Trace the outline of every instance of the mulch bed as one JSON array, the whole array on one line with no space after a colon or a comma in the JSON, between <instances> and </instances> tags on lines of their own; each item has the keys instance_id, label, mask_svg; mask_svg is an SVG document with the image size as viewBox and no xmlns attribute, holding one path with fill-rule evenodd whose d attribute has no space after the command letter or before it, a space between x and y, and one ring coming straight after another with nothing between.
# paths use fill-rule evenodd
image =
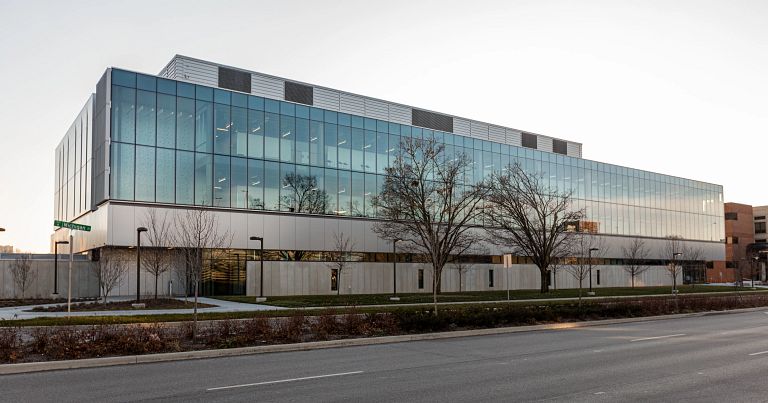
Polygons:
<instances>
[{"instance_id":1,"label":"mulch bed","mask_svg":"<svg viewBox=\"0 0 768 403\"><path fill-rule=\"evenodd\" d=\"M133 308L132 304L136 303L136 300L108 302L106 306L102 303L82 303L72 304L71 311L91 311L136 310L142 310L146 309L151 310L176 309L192 309L194 305L192 300L186 303L182 300L164 298L160 299L141 299L140 303L145 304L145 308ZM32 310L36 312L62 312L67 310L66 305L60 305L52 307L37 307ZM215 307L216 305L205 304L198 302L198 309L203 308Z\"/></svg>"},{"instance_id":2,"label":"mulch bed","mask_svg":"<svg viewBox=\"0 0 768 403\"><path fill-rule=\"evenodd\" d=\"M0 308L20 306L35 305L49 304L56 303L66 303L66 298L51 299L47 298L30 298L28 299L0 299ZM73 299L74 302L86 301L88 299Z\"/></svg>"}]
</instances>

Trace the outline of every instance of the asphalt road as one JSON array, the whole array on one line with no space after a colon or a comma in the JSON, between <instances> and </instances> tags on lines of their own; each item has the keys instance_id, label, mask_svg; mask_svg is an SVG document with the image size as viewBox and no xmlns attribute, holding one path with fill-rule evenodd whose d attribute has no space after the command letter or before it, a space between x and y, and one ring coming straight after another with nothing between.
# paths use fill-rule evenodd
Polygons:
<instances>
[{"instance_id":1,"label":"asphalt road","mask_svg":"<svg viewBox=\"0 0 768 403\"><path fill-rule=\"evenodd\" d=\"M200 360L0 376L0 400L12 402L71 401L122 401L155 400L184 402L195 401L367 401L473 401L710 401L715 402L768 401L768 312L759 311L750 313L716 314L703 317L581 328L369 346Z\"/></svg>"}]
</instances>

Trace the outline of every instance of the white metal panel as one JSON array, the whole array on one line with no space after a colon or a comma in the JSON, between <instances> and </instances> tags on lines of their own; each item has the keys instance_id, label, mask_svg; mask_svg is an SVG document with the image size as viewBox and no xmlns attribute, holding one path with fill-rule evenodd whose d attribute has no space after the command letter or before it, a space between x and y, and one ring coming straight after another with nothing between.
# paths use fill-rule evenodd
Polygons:
<instances>
[{"instance_id":1,"label":"white metal panel","mask_svg":"<svg viewBox=\"0 0 768 403\"><path fill-rule=\"evenodd\" d=\"M408 125L412 124L412 109L401 105L389 104L389 120L392 122Z\"/></svg>"},{"instance_id":2,"label":"white metal panel","mask_svg":"<svg viewBox=\"0 0 768 403\"><path fill-rule=\"evenodd\" d=\"M214 87L218 87L218 68L216 65L195 60L185 59L186 58L177 60L178 68L177 79Z\"/></svg>"},{"instance_id":3,"label":"white metal panel","mask_svg":"<svg viewBox=\"0 0 768 403\"><path fill-rule=\"evenodd\" d=\"M553 139L549 137L545 136L537 135L537 149L542 151L549 152L553 152Z\"/></svg>"},{"instance_id":4,"label":"white metal panel","mask_svg":"<svg viewBox=\"0 0 768 403\"><path fill-rule=\"evenodd\" d=\"M522 136L520 132L515 130L510 129L506 129L506 143L514 146L521 147L522 145Z\"/></svg>"},{"instance_id":5,"label":"white metal panel","mask_svg":"<svg viewBox=\"0 0 768 403\"><path fill-rule=\"evenodd\" d=\"M365 113L365 103L364 98L344 93L340 93L340 106L339 111L345 113L353 114L363 116Z\"/></svg>"},{"instance_id":6,"label":"white metal panel","mask_svg":"<svg viewBox=\"0 0 768 403\"><path fill-rule=\"evenodd\" d=\"M388 106L386 102L370 99L365 98L365 116L367 117L384 120L388 119L389 115Z\"/></svg>"},{"instance_id":7,"label":"white metal panel","mask_svg":"<svg viewBox=\"0 0 768 403\"><path fill-rule=\"evenodd\" d=\"M251 93L255 95L261 96L274 99L283 100L284 98L284 80L278 79L260 74L252 73L252 86Z\"/></svg>"},{"instance_id":8,"label":"white metal panel","mask_svg":"<svg viewBox=\"0 0 768 403\"><path fill-rule=\"evenodd\" d=\"M484 140L488 140L488 125L483 123L472 121L470 124L470 133L472 137L477 138Z\"/></svg>"},{"instance_id":9,"label":"white metal panel","mask_svg":"<svg viewBox=\"0 0 768 403\"><path fill-rule=\"evenodd\" d=\"M454 118L454 134L457 134L465 136L470 136L470 123L468 120L460 118Z\"/></svg>"},{"instance_id":10,"label":"white metal panel","mask_svg":"<svg viewBox=\"0 0 768 403\"><path fill-rule=\"evenodd\" d=\"M568 142L567 143L567 155L569 156L581 158L582 156L582 150L581 152L582 145L578 143Z\"/></svg>"},{"instance_id":11,"label":"white metal panel","mask_svg":"<svg viewBox=\"0 0 768 403\"><path fill-rule=\"evenodd\" d=\"M489 128L489 140L501 143L505 143L506 139L506 133L505 128L499 126L495 126L491 125Z\"/></svg>"},{"instance_id":12,"label":"white metal panel","mask_svg":"<svg viewBox=\"0 0 768 403\"><path fill-rule=\"evenodd\" d=\"M340 96L339 92L323 88L314 87L313 92L313 106L330 110L336 111L340 111Z\"/></svg>"}]
</instances>

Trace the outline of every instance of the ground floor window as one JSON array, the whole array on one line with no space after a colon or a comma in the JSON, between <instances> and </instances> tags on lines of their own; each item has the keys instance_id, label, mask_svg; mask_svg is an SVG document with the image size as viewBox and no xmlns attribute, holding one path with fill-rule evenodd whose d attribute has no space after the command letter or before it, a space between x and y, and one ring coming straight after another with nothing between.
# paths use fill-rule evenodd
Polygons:
<instances>
[{"instance_id":1,"label":"ground floor window","mask_svg":"<svg viewBox=\"0 0 768 403\"><path fill-rule=\"evenodd\" d=\"M423 269L419 269L418 272L418 289L423 289L424 287L424 271Z\"/></svg>"},{"instance_id":2,"label":"ground floor window","mask_svg":"<svg viewBox=\"0 0 768 403\"><path fill-rule=\"evenodd\" d=\"M489 288L493 288L494 286L494 271L493 269L489 269L488 276L489 276L488 280L488 284Z\"/></svg>"},{"instance_id":3,"label":"ground floor window","mask_svg":"<svg viewBox=\"0 0 768 403\"><path fill-rule=\"evenodd\" d=\"M596 273L596 281L597 285L600 285L600 270L597 270Z\"/></svg>"},{"instance_id":4,"label":"ground floor window","mask_svg":"<svg viewBox=\"0 0 768 403\"><path fill-rule=\"evenodd\" d=\"M338 273L339 275L338 269L332 269L331 272L331 291L337 291L339 290L339 286L338 281L339 280Z\"/></svg>"}]
</instances>

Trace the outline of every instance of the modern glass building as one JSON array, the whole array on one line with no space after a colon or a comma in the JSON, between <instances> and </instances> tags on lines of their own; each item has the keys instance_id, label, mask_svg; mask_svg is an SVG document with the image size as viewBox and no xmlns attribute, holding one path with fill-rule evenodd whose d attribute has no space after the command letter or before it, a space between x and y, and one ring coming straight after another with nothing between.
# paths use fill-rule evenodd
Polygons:
<instances>
[{"instance_id":1,"label":"modern glass building","mask_svg":"<svg viewBox=\"0 0 768 403\"><path fill-rule=\"evenodd\" d=\"M263 236L269 268L265 274L269 294L332 293L340 283L323 261L335 233L344 232L355 240L357 268L340 285L349 292L386 292L391 289L392 246L369 231L377 216L371 200L381 188L385 172L403 138L433 139L445 145L446 154L463 153L473 158L474 167L470 181L477 181L515 162L532 172L540 172L552 187L574 190L575 208L583 208L590 231L600 234L611 247L603 260L612 286L626 282L620 274L621 245L634 237L643 237L659 259L664 236L676 235L703 250L707 260L724 260L722 186L583 159L579 143L407 106L177 55L157 76L109 68L56 151L55 219L93 225L94 232L76 234L77 251L134 246L136 230L149 208L173 215L184 209L210 208L233 238L232 249L222 252L232 264L209 272L207 293L254 293L257 280L250 236ZM493 289L493 283L505 284L503 277L494 278L493 265L501 251L492 250L489 256L475 257L478 268L473 278L475 289ZM318 209L299 205L291 178L310 178L313 192L324 192L328 200ZM419 264L397 265L409 274L398 276L401 289L416 291L425 274ZM526 273L531 270L521 256L518 274L498 272L497 276L514 276L520 289L537 287ZM469 286L469 279L444 280L445 287L458 289L458 280ZM646 283L664 283L663 275L649 277ZM53 239L64 238L64 230L57 230Z\"/></svg>"}]
</instances>

